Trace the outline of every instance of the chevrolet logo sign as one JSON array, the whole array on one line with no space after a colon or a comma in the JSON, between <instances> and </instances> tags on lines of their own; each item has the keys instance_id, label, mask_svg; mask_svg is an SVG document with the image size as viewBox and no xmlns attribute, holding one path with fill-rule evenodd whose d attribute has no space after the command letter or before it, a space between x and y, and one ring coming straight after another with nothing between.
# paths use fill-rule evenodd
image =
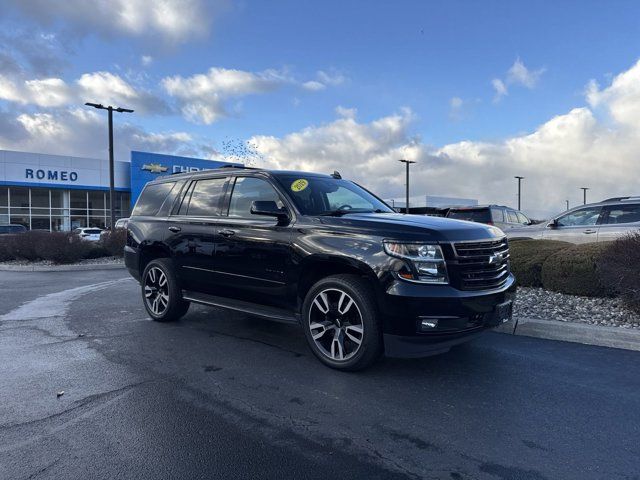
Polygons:
<instances>
[{"instance_id":1,"label":"chevrolet logo sign","mask_svg":"<svg viewBox=\"0 0 640 480\"><path fill-rule=\"evenodd\" d=\"M149 171L153 173L159 173L166 172L169 168L156 163L152 163L150 164L145 164L140 168L143 170Z\"/></svg>"}]
</instances>

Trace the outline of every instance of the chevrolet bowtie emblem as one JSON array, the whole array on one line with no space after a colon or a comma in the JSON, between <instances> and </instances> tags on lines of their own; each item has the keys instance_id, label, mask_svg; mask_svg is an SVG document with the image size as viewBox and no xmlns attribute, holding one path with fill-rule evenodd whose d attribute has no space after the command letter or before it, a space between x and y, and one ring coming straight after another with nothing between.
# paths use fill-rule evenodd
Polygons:
<instances>
[{"instance_id":1,"label":"chevrolet bowtie emblem","mask_svg":"<svg viewBox=\"0 0 640 480\"><path fill-rule=\"evenodd\" d=\"M152 163L150 164L145 164L140 168L143 170L149 171L153 173L157 173L166 172L169 168L156 163Z\"/></svg>"}]
</instances>

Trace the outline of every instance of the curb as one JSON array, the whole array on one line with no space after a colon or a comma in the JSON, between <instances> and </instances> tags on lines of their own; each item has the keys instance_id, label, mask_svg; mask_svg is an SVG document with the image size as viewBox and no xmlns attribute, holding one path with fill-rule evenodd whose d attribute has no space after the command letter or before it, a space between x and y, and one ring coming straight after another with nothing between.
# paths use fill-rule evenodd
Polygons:
<instances>
[{"instance_id":1,"label":"curb","mask_svg":"<svg viewBox=\"0 0 640 480\"><path fill-rule=\"evenodd\" d=\"M640 329L630 329L618 327L612 327L548 320L543 320L520 318L518 324L515 335L534 337L555 340L629 350L640 351ZM494 328L494 331L512 335L514 323L510 322Z\"/></svg>"},{"instance_id":2,"label":"curb","mask_svg":"<svg viewBox=\"0 0 640 480\"><path fill-rule=\"evenodd\" d=\"M120 264L89 264L67 265L53 265L49 266L41 265L0 265L0 271L27 272L53 272L76 271L85 271L108 270L124 269L125 267L124 263Z\"/></svg>"}]
</instances>

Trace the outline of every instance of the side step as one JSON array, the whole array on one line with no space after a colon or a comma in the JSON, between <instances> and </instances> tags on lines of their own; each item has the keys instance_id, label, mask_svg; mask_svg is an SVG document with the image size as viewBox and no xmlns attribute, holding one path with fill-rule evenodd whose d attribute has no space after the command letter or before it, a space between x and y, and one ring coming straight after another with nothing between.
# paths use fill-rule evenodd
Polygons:
<instances>
[{"instance_id":1,"label":"side step","mask_svg":"<svg viewBox=\"0 0 640 480\"><path fill-rule=\"evenodd\" d=\"M183 290L182 295L185 300L201 304L229 309L257 316L284 323L288 323L299 324L298 316L291 311L275 307L261 305L234 299L225 298L207 294L185 290Z\"/></svg>"}]
</instances>

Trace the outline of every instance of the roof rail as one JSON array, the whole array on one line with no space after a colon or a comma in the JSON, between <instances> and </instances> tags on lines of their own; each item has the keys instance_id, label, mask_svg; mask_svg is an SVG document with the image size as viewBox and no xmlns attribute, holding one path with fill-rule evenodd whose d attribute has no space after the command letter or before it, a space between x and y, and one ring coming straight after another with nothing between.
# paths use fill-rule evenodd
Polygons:
<instances>
[{"instance_id":1,"label":"roof rail","mask_svg":"<svg viewBox=\"0 0 640 480\"><path fill-rule=\"evenodd\" d=\"M619 201L636 199L640 200L640 196L636 195L632 196L630 196L614 197L603 200L602 202L608 202Z\"/></svg>"},{"instance_id":2,"label":"roof rail","mask_svg":"<svg viewBox=\"0 0 640 480\"><path fill-rule=\"evenodd\" d=\"M254 167L249 167L243 164L235 164L237 165L231 164L227 164L216 168L227 168L246 169L258 169Z\"/></svg>"}]
</instances>

